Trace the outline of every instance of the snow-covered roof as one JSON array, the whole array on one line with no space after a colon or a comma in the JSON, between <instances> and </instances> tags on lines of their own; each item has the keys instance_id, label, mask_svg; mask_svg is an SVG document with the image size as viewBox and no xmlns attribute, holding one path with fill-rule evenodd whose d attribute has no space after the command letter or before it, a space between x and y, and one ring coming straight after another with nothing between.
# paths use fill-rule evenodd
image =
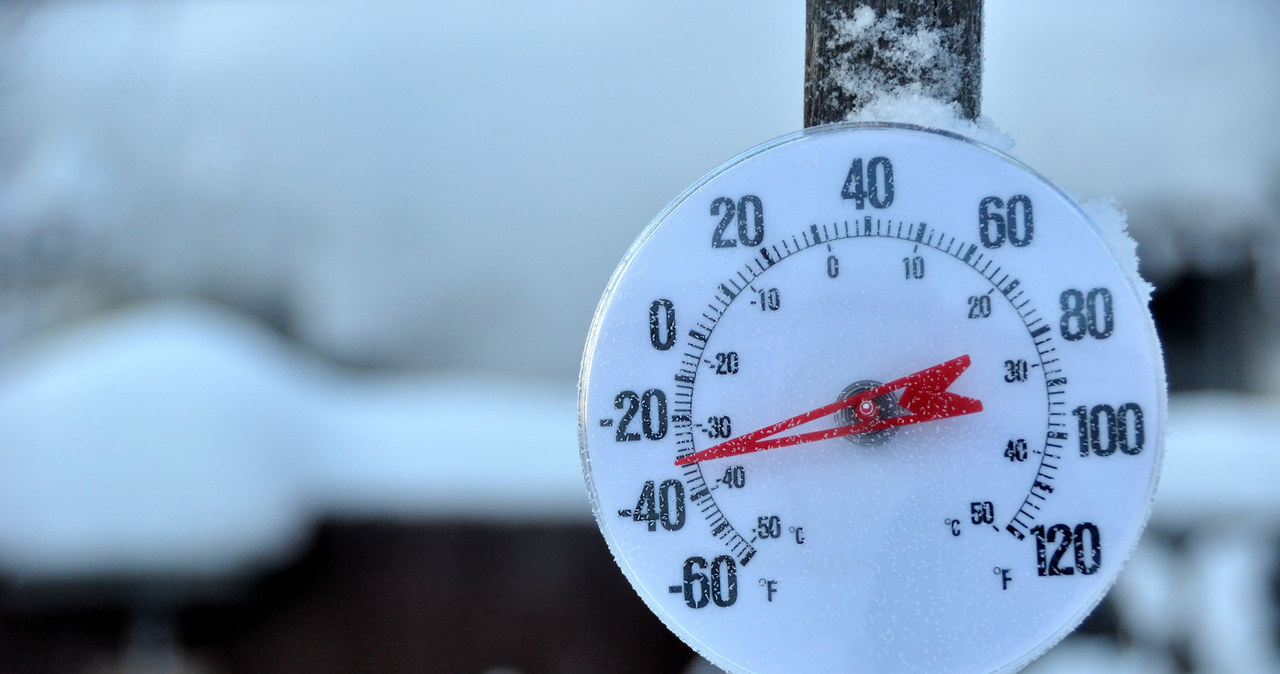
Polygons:
<instances>
[{"instance_id":1,"label":"snow-covered roof","mask_svg":"<svg viewBox=\"0 0 1280 674\"><path fill-rule=\"evenodd\" d=\"M185 291L280 315L300 340L343 362L475 369L571 378L593 305L626 246L662 205L705 171L759 142L793 131L801 124L805 5L793 2L601 3L331 3L101 0L91 3L40 3L4 24L0 63L0 222L15 239L34 228L60 224L95 289L122 286L136 298ZM1208 235L1190 246L1152 247L1153 268L1175 268L1188 253L1234 251L1216 233L1239 222L1271 223L1280 154L1280 40L1280 4L1265 0L1162 0L1050 2L991 0L985 6L983 112L1016 142L1015 154L1081 199L1116 197L1120 208L1145 213L1148 204L1205 204L1210 217L1183 220ZM519 342L505 338L504 324L523 325Z\"/></svg>"}]
</instances>

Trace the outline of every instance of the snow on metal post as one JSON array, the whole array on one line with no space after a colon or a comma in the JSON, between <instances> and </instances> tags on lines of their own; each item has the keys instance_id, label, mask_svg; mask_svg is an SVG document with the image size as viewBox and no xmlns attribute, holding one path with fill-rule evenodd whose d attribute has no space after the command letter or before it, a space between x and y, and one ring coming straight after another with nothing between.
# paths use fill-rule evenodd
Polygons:
<instances>
[{"instance_id":1,"label":"snow on metal post","mask_svg":"<svg viewBox=\"0 0 1280 674\"><path fill-rule=\"evenodd\" d=\"M961 116L974 120L980 113L982 0L807 0L804 127L842 121L875 103L877 97L923 97L957 105Z\"/></svg>"}]
</instances>

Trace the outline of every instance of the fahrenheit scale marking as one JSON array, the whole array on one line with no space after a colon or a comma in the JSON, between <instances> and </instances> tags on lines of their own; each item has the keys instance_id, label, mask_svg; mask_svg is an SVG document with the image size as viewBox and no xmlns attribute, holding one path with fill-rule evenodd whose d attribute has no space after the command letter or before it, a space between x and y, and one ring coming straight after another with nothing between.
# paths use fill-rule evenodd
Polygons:
<instances>
[{"instance_id":1,"label":"fahrenheit scale marking","mask_svg":"<svg viewBox=\"0 0 1280 674\"><path fill-rule=\"evenodd\" d=\"M1073 629L1103 596L1142 529L1159 467L1165 410L1162 361L1145 303L1079 207L1041 177L1005 155L958 136L900 125L845 125L807 131L763 145L715 170L667 207L632 246L604 294L588 339L580 385L580 439L584 472L597 521L624 574L663 623L712 661L733 672L846 671L1014 671Z\"/></svg>"}]
</instances>

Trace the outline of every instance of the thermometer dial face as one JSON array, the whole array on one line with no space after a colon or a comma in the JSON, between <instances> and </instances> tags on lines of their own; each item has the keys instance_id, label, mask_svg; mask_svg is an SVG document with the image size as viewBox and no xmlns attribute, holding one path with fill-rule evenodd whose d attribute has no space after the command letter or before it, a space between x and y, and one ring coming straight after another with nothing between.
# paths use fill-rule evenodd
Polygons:
<instances>
[{"instance_id":1,"label":"thermometer dial face","mask_svg":"<svg viewBox=\"0 0 1280 674\"><path fill-rule=\"evenodd\" d=\"M673 631L713 663L739 672L852 671L1008 671L1024 665L1074 628L1104 595L1137 541L1149 511L1162 451L1165 385L1161 354L1147 308L1082 210L1047 181L1004 154L957 136L906 126L850 125L803 132L764 145L720 167L681 195L640 235L613 277L595 317L580 378L580 451L595 515L620 567L645 602Z\"/></svg>"}]
</instances>

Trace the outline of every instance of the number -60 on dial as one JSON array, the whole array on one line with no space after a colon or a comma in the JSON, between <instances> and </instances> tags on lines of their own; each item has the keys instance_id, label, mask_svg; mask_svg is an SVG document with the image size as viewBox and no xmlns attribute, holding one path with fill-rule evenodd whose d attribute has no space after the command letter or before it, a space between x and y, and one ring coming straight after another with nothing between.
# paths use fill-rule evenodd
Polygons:
<instances>
[{"instance_id":1,"label":"number -60 on dial","mask_svg":"<svg viewBox=\"0 0 1280 674\"><path fill-rule=\"evenodd\" d=\"M1081 209L1045 179L1004 154L957 135L900 125L843 125L800 132L751 150L715 170L673 201L639 236L613 276L595 315L581 371L579 412L581 455L594 513L618 565L647 605L670 629L713 663L732 672L982 672L1017 670L1062 638L1101 600L1136 543L1149 511L1161 457L1165 410L1164 366L1146 302Z\"/></svg>"}]
</instances>

